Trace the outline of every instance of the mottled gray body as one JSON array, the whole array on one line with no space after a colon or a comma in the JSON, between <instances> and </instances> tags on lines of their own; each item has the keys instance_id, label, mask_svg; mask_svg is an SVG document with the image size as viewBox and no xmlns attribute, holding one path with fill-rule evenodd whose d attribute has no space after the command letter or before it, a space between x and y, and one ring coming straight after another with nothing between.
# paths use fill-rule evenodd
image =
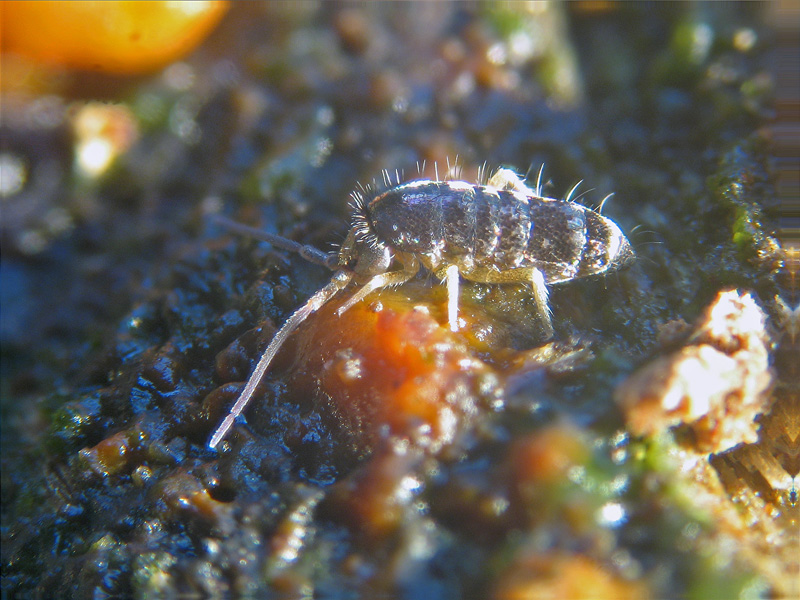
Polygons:
<instances>
[{"instance_id":1,"label":"mottled gray body","mask_svg":"<svg viewBox=\"0 0 800 600\"><path fill-rule=\"evenodd\" d=\"M421 263L448 284L448 322L453 331L459 330L458 305L460 276L482 283L529 283L546 335L553 336L548 300L548 285L604 273L622 266L633 257L630 245L616 224L594 211L578 204L540 197L540 186L530 189L512 170L500 169L484 186L458 181L419 180L395 186L367 200L357 193L353 225L338 255L338 269L328 284L317 292L284 323L262 355L239 398L209 440L209 447L213 449L219 444L250 400L276 353L296 327L354 280L361 286L336 312L341 314L376 290L408 281L418 272ZM329 264L327 258L318 256L313 250L285 240L278 243L283 247L301 252L323 264Z\"/></svg>"},{"instance_id":2,"label":"mottled gray body","mask_svg":"<svg viewBox=\"0 0 800 600\"><path fill-rule=\"evenodd\" d=\"M377 196L364 207L364 215L375 238L396 251L415 254L428 269L438 273L443 266L455 264L465 278L483 281L493 272L492 281L515 270L535 268L542 272L546 284L559 283L590 275L596 275L621 266L633 256L630 246L617 226L601 215L579 204L538 197L529 189L502 189L459 182L436 182L427 180L411 182L391 189Z\"/></svg>"}]
</instances>

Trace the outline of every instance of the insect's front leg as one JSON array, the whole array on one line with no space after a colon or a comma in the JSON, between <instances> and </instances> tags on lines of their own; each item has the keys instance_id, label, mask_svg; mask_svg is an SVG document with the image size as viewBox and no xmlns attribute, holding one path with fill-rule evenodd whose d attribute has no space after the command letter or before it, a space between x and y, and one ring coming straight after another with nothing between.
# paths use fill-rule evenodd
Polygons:
<instances>
[{"instance_id":1,"label":"insect's front leg","mask_svg":"<svg viewBox=\"0 0 800 600\"><path fill-rule=\"evenodd\" d=\"M350 308L365 298L374 291L389 286L402 284L411 279L419 271L419 261L412 255L408 255L404 260L403 265L403 269L398 271L391 271L377 274L367 281L350 299L337 309L336 313L339 317Z\"/></svg>"},{"instance_id":2,"label":"insect's front leg","mask_svg":"<svg viewBox=\"0 0 800 600\"><path fill-rule=\"evenodd\" d=\"M454 264L448 266L446 270L446 279L448 295L448 318L450 329L454 332L459 329L458 316L459 286L460 275L458 267Z\"/></svg>"},{"instance_id":3,"label":"insect's front leg","mask_svg":"<svg viewBox=\"0 0 800 600\"><path fill-rule=\"evenodd\" d=\"M460 274L458 266L454 264L451 264L435 271L436 277L445 282L447 290L448 300L448 323L451 331L455 332L459 330L458 315Z\"/></svg>"}]
</instances>

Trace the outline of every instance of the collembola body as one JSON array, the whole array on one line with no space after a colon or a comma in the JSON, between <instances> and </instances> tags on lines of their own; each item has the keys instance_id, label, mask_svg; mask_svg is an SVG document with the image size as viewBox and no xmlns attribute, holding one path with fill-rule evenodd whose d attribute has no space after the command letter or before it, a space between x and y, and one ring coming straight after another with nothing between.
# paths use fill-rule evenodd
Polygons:
<instances>
[{"instance_id":1,"label":"collembola body","mask_svg":"<svg viewBox=\"0 0 800 600\"><path fill-rule=\"evenodd\" d=\"M631 246L617 225L599 213L577 203L541 197L541 184L532 189L510 169L499 169L485 185L456 181L416 180L388 187L367 199L366 190L353 194L353 224L338 254L337 269L329 283L317 292L285 322L265 351L237 401L210 439L209 448L217 446L249 401L278 350L298 325L354 280L360 287L336 312L341 314L376 290L409 281L423 266L446 283L448 292L448 323L453 332L459 328L458 303L460 277L480 283L526 283L530 285L546 334L550 337L553 333L548 302L548 285L606 273L624 266L634 257ZM316 260L326 265L331 261Z\"/></svg>"}]
</instances>

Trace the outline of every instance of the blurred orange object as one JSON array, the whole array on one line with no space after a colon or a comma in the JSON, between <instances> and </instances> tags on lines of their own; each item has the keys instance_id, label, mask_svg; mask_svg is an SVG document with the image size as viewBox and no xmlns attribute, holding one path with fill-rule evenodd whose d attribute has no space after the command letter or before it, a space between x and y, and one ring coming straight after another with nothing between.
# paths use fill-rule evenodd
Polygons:
<instances>
[{"instance_id":1,"label":"blurred orange object","mask_svg":"<svg viewBox=\"0 0 800 600\"><path fill-rule=\"evenodd\" d=\"M0 5L1 51L22 54L34 60L78 69L120 74L134 74L155 70L187 54L201 42L219 21L228 8L228 1L2 1Z\"/></svg>"}]
</instances>

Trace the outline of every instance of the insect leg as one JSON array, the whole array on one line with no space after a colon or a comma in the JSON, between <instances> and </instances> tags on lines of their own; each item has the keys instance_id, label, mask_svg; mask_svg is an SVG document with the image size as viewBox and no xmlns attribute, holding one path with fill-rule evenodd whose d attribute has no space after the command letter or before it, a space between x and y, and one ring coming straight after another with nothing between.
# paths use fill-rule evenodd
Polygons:
<instances>
[{"instance_id":1,"label":"insect leg","mask_svg":"<svg viewBox=\"0 0 800 600\"><path fill-rule=\"evenodd\" d=\"M530 266L505 271L483 270L466 270L461 273L466 279L484 283L527 283L531 286L534 299L546 334L549 339L554 333L548 301L549 293L543 273L540 269Z\"/></svg>"},{"instance_id":2,"label":"insect leg","mask_svg":"<svg viewBox=\"0 0 800 600\"><path fill-rule=\"evenodd\" d=\"M530 273L530 281L534 297L538 310L543 322L544 328L548 338L552 337L554 333L548 301L549 292L546 285L543 274L540 270L534 267Z\"/></svg>"},{"instance_id":3,"label":"insect leg","mask_svg":"<svg viewBox=\"0 0 800 600\"><path fill-rule=\"evenodd\" d=\"M288 337L307 317L316 311L349 283L353 275L347 271L341 270L336 272L330 282L318 291L302 306L293 313L276 334L262 355L254 371L248 380L243 391L227 415L211 437L208 443L209 448L214 449L226 435L239 415L246 407L275 355Z\"/></svg>"},{"instance_id":4,"label":"insect leg","mask_svg":"<svg viewBox=\"0 0 800 600\"><path fill-rule=\"evenodd\" d=\"M504 168L499 168L492 176L487 183L489 187L492 187L501 190L507 190L520 192L527 194L534 195L534 191L529 188L525 183L523 179L518 176L515 172L510 169Z\"/></svg>"},{"instance_id":5,"label":"insect leg","mask_svg":"<svg viewBox=\"0 0 800 600\"><path fill-rule=\"evenodd\" d=\"M455 332L459 330L458 317L459 285L460 276L458 267L452 263L446 269L445 277L448 295L448 320L451 331Z\"/></svg>"},{"instance_id":6,"label":"insect leg","mask_svg":"<svg viewBox=\"0 0 800 600\"><path fill-rule=\"evenodd\" d=\"M388 286L397 285L404 283L413 277L419 269L419 262L415 257L409 256L403 264L403 269L398 271L392 271L378 274L374 276L366 283L349 299L341 306L337 310L337 316L341 316L347 310L365 298L374 291Z\"/></svg>"}]
</instances>

